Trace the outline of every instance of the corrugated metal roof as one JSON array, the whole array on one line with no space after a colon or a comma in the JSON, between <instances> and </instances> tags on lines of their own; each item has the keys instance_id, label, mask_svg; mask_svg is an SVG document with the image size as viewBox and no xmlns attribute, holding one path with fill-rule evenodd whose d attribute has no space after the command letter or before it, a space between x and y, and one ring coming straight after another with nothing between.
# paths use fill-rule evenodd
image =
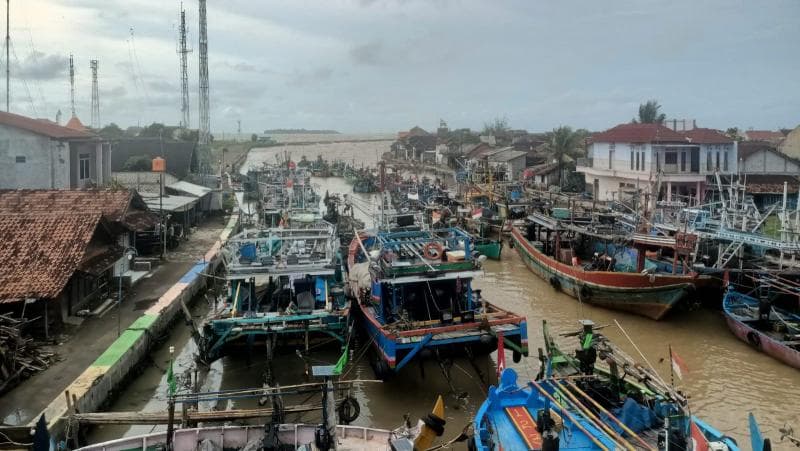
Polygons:
<instances>
[{"instance_id":1,"label":"corrugated metal roof","mask_svg":"<svg viewBox=\"0 0 800 451\"><path fill-rule=\"evenodd\" d=\"M197 197L170 195L166 195L161 197L156 196L143 198L151 210L160 211L163 205L163 211L178 212L186 211L192 208L198 201Z\"/></svg>"},{"instance_id":2,"label":"corrugated metal roof","mask_svg":"<svg viewBox=\"0 0 800 451\"><path fill-rule=\"evenodd\" d=\"M202 197L212 191L210 188L203 186L184 181L179 181L166 186L169 188L173 190L189 194L196 197Z\"/></svg>"},{"instance_id":3,"label":"corrugated metal roof","mask_svg":"<svg viewBox=\"0 0 800 451\"><path fill-rule=\"evenodd\" d=\"M492 154L487 157L488 160L494 162L507 162L518 158L527 155L527 152L523 151L511 150L506 150L508 151L499 152L495 154Z\"/></svg>"}]
</instances>

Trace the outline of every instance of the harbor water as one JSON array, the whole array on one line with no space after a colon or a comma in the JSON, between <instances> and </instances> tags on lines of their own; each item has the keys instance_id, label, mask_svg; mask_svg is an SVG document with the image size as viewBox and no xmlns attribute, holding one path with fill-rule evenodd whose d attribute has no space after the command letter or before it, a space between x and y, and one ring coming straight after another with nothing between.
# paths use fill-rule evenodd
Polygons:
<instances>
[{"instance_id":1,"label":"harbor water","mask_svg":"<svg viewBox=\"0 0 800 451\"><path fill-rule=\"evenodd\" d=\"M773 439L774 450L784 424L800 428L800 372L756 351L734 337L727 327L721 312L704 309L677 312L658 322L644 318L585 305L559 292L529 271L513 249L505 244L502 261L485 261L485 275L475 283L487 299L501 307L527 316L530 356L515 364L508 353L507 366L515 368L523 378L534 378L539 369L536 349L543 346L541 321L546 320L552 333L577 331L579 319L590 319L599 325L608 325L602 332L637 360L644 363L642 355L667 381L671 381L669 347L684 360L688 369L681 379L674 377L675 385L689 395L691 411L742 444L749 443L746 414L753 412L761 424L763 433ZM449 368L450 384L437 363L432 361L406 367L400 375L388 383L363 383L354 387L352 393L360 403L361 413L355 424L386 428L399 427L406 412L414 419L426 414L439 394L444 395L447 415L446 438L457 436L469 422L485 396L485 388L480 377L495 382L496 354L472 362L457 358ZM119 394L109 411L166 410L166 370L170 360L169 347L175 348L175 371L187 385L194 363L195 347L187 327L179 324L163 345L152 353L152 363ZM242 170L265 161L274 162L277 155L288 151L296 162L304 154L310 161L320 155L329 160L339 159L371 166L388 148L390 141L373 142L323 143L298 146L274 147L252 150ZM255 354L249 360L242 357L225 357L197 371L200 392L260 386L265 368L263 356ZM307 381L306 362L292 352L277 357L272 368L278 382L283 386ZM104 426L94 428L88 438L93 442L157 430L152 426ZM352 350L352 364L347 371L346 379L374 379L363 345ZM342 178L312 179L321 191L348 193L361 199L365 205L374 202L374 195L355 195ZM332 364L340 357L337 349L312 353L311 364ZM255 399L218 402L213 409L256 407ZM319 412L289 415L288 421L319 422ZM210 308L206 301L200 299L191 309L198 322ZM567 350L577 347L577 339L559 337L557 341ZM355 212L370 226L372 218L367 210ZM323 141L318 136L307 140Z\"/></svg>"}]
</instances>

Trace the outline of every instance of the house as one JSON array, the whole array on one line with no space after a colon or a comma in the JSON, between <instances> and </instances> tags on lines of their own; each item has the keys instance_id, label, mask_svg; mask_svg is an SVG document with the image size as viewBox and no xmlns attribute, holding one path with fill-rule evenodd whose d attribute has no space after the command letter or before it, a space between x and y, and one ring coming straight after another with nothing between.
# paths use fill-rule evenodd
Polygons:
<instances>
[{"instance_id":1,"label":"house","mask_svg":"<svg viewBox=\"0 0 800 451\"><path fill-rule=\"evenodd\" d=\"M394 157L400 159L406 159L421 160L424 153L432 151L435 159L435 150L437 142L437 135L428 132L417 125L406 132L398 132L397 140L392 144L391 149Z\"/></svg>"},{"instance_id":2,"label":"house","mask_svg":"<svg viewBox=\"0 0 800 451\"><path fill-rule=\"evenodd\" d=\"M641 187L656 183L660 176L660 198L667 200L675 199L701 201L704 196L708 178L713 178L715 173L728 174L737 172L737 143L718 131L704 128L695 128L683 131L676 131L659 124L622 124L603 132L593 134L589 140L586 158L578 158L576 171L585 174L587 190L599 200L612 200L635 190L637 185Z\"/></svg>"},{"instance_id":3,"label":"house","mask_svg":"<svg viewBox=\"0 0 800 451\"><path fill-rule=\"evenodd\" d=\"M745 141L738 144L739 171L743 176L760 175L782 175L787 174L796 175L800 174L800 159L795 158L779 151L775 145L768 142L760 141Z\"/></svg>"},{"instance_id":4,"label":"house","mask_svg":"<svg viewBox=\"0 0 800 451\"><path fill-rule=\"evenodd\" d=\"M148 209L137 193L126 190L90 189L86 190L0 190L0 257L4 263L0 268L0 310L20 312L24 309L28 317L41 316L47 328L54 322L62 322L96 302L114 296L118 284L132 277L129 256L133 254L137 232L153 229L158 220Z\"/></svg>"},{"instance_id":5,"label":"house","mask_svg":"<svg viewBox=\"0 0 800 451\"><path fill-rule=\"evenodd\" d=\"M800 159L800 125L799 125L789 132L781 143L779 144L778 149L783 153L791 157L795 158Z\"/></svg>"},{"instance_id":6,"label":"house","mask_svg":"<svg viewBox=\"0 0 800 451\"><path fill-rule=\"evenodd\" d=\"M0 112L0 189L73 189L105 185L110 179L110 148L108 142L90 132L74 117L68 124L75 128L62 126L46 120L37 119L6 112Z\"/></svg>"},{"instance_id":7,"label":"house","mask_svg":"<svg viewBox=\"0 0 800 451\"><path fill-rule=\"evenodd\" d=\"M749 130L742 133L742 137L747 141L756 141L769 142L775 144L780 143L785 137L782 132L778 131L764 130Z\"/></svg>"},{"instance_id":8,"label":"house","mask_svg":"<svg viewBox=\"0 0 800 451\"><path fill-rule=\"evenodd\" d=\"M497 180L501 180L510 181L519 180L523 171L527 165L527 152L516 150L512 147L501 149L486 155L487 164L493 171Z\"/></svg>"},{"instance_id":9,"label":"house","mask_svg":"<svg viewBox=\"0 0 800 451\"><path fill-rule=\"evenodd\" d=\"M557 185L559 181L558 178L558 166L557 162L550 162L537 165L526 168L523 172L523 179L532 183L534 187L541 189L546 189L553 185Z\"/></svg>"}]
</instances>

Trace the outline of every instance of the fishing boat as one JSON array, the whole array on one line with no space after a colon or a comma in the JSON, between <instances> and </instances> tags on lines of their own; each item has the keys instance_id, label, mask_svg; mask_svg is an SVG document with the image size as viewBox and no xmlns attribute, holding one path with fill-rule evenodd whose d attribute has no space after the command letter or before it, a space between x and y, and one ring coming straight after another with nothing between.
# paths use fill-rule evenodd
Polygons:
<instances>
[{"instance_id":1,"label":"fishing boat","mask_svg":"<svg viewBox=\"0 0 800 451\"><path fill-rule=\"evenodd\" d=\"M216 399L231 396L242 398L252 394L272 399L272 414L268 421L259 425L228 425L173 429L171 423L166 431L128 437L93 444L77 449L81 451L110 451L167 449L177 451L267 450L274 451L292 450L309 451L347 450L356 451L389 451L429 449L444 432L444 404L440 395L431 412L422 418L413 426L406 420L403 425L393 430L351 425L352 418L343 420L341 406L335 398L335 384L328 376L325 384L318 384L322 392L322 422L317 424L284 422L287 411L283 406L282 396L286 390L263 389L258 391L242 390L172 396L172 402L189 402L209 398ZM314 366L314 375L334 373L334 366ZM46 426L42 421L42 442L44 450L48 444Z\"/></svg>"},{"instance_id":2,"label":"fishing boat","mask_svg":"<svg viewBox=\"0 0 800 451\"><path fill-rule=\"evenodd\" d=\"M617 449L681 450L690 449L739 450L736 442L691 413L685 395L663 380L653 368L635 361L600 332L606 326L596 326L591 320L582 320L580 331L561 334L561 337L576 337L580 347L572 354L563 352L549 331L547 323L543 322L545 353L540 352L542 367L538 376L539 384L547 387L554 399L566 409L582 413L600 429L611 435L615 441L627 440L633 447L627 446L608 448ZM676 360L670 349L671 359Z\"/></svg>"},{"instance_id":3,"label":"fishing boat","mask_svg":"<svg viewBox=\"0 0 800 451\"><path fill-rule=\"evenodd\" d=\"M359 321L369 337L375 352L373 367L378 378L388 379L417 358L447 354L477 355L491 352L497 348L498 335L502 334L505 345L513 350L515 362L527 353L527 323L524 317L497 307L482 297L480 290L473 290L471 283L474 278L481 275L481 258L475 257L471 236L461 229L451 228L423 230L408 227L403 231L361 232L350 243L348 254L348 285L350 292L358 301Z\"/></svg>"},{"instance_id":4,"label":"fishing boat","mask_svg":"<svg viewBox=\"0 0 800 451\"><path fill-rule=\"evenodd\" d=\"M586 228L577 226L546 215L535 213L529 216L529 222L524 231L517 227L512 227L511 244L531 271L548 282L555 289L571 296L582 302L633 313L657 320L662 318L678 304L689 299L698 286L710 283L712 277L691 271L677 274L678 257L694 251L693 235L688 234L670 238L636 234L626 237L616 234L589 233ZM582 262L578 254L580 242L588 243L595 239L611 242L631 238L636 249L635 269L629 272L615 270L615 256L594 254L589 263ZM646 249L653 246L670 247L675 253L674 273L659 272L645 268ZM587 237L587 241L577 241Z\"/></svg>"},{"instance_id":5,"label":"fishing boat","mask_svg":"<svg viewBox=\"0 0 800 451\"><path fill-rule=\"evenodd\" d=\"M800 369L800 316L772 305L768 297L764 296L759 299L741 293L729 287L723 299L723 309L726 321L732 332L741 340L747 343L764 353L794 368Z\"/></svg>"},{"instance_id":6,"label":"fishing boat","mask_svg":"<svg viewBox=\"0 0 800 451\"><path fill-rule=\"evenodd\" d=\"M328 342L332 337L339 346L344 344L350 328L349 305L344 296L341 263L338 254L339 245L334 225L321 221L308 227L246 230L231 238L222 250L226 270L227 294L221 306L217 306L195 337L198 344L200 358L208 363L238 349L243 349L249 353L259 343L269 359L278 344L307 349L316 342Z\"/></svg>"},{"instance_id":7,"label":"fishing boat","mask_svg":"<svg viewBox=\"0 0 800 451\"><path fill-rule=\"evenodd\" d=\"M475 243L474 245L475 249L479 254L484 255L488 258L494 260L500 260L503 244L501 240L494 240L486 238L475 238Z\"/></svg>"}]
</instances>

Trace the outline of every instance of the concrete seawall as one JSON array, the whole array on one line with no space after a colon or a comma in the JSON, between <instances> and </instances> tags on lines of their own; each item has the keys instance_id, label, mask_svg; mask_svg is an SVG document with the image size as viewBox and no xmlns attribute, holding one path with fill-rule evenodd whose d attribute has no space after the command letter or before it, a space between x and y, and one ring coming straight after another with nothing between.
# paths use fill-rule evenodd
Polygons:
<instances>
[{"instance_id":1,"label":"concrete seawall","mask_svg":"<svg viewBox=\"0 0 800 451\"><path fill-rule=\"evenodd\" d=\"M224 243L237 229L239 221L238 215L231 217L218 239L205 254L202 261L198 261L180 280L171 287L112 343L104 352L30 423L31 427L35 425L41 415L45 415L51 437L63 437L66 425L65 417L69 414L65 395L67 391L75 403L76 409L80 412L95 412L106 402L110 393L116 391L136 365L140 363L147 354L158 337L165 333L177 314L181 311L181 303L190 301L206 284L208 279L204 275L214 273L221 262L220 251Z\"/></svg>"}]
</instances>

